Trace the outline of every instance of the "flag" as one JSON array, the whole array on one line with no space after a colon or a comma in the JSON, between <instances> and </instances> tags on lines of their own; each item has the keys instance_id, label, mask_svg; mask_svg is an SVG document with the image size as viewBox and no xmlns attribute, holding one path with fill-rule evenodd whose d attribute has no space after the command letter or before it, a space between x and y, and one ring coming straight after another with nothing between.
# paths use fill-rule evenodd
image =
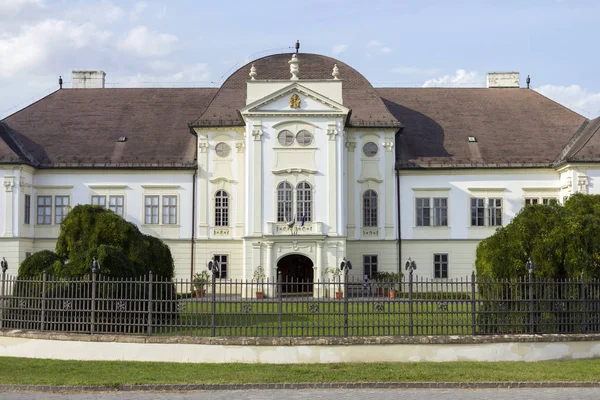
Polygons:
<instances>
[{"instance_id":1,"label":"flag","mask_svg":"<svg viewBox=\"0 0 600 400\"><path fill-rule=\"evenodd\" d=\"M307 216L303 215L301 221L301 226L303 227L305 225L306 217Z\"/></svg>"},{"instance_id":2,"label":"flag","mask_svg":"<svg viewBox=\"0 0 600 400\"><path fill-rule=\"evenodd\" d=\"M294 226L296 221L295 218L291 218L293 219L289 221L286 220L286 223L289 229L292 229Z\"/></svg>"}]
</instances>

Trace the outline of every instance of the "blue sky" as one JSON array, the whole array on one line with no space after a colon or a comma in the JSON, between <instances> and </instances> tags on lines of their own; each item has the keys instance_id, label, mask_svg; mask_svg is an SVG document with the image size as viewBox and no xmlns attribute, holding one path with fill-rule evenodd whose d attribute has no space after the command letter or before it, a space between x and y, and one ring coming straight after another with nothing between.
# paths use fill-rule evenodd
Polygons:
<instances>
[{"instance_id":1,"label":"blue sky","mask_svg":"<svg viewBox=\"0 0 600 400\"><path fill-rule=\"evenodd\" d=\"M0 0L0 118L10 114L56 89L58 76L63 75L66 87L70 87L70 70L75 69L100 69L107 72L107 87L170 87L217 86L238 67L255 58L292 47L299 38L302 52L324 53L346 62L362 73L376 86L438 86L477 87L485 85L485 73L491 71L520 71L523 87L527 74L531 75L532 88L590 118L600 116L600 81L598 77L597 18L600 13L600 2L571 0L471 1L361 1L355 0L253 1L136 1Z\"/></svg>"}]
</instances>

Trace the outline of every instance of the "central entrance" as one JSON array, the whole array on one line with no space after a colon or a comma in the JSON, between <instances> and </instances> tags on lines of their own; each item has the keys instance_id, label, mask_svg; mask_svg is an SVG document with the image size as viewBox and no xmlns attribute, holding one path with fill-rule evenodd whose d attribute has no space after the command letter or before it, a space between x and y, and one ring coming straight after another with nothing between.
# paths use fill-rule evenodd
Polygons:
<instances>
[{"instance_id":1,"label":"central entrance","mask_svg":"<svg viewBox=\"0 0 600 400\"><path fill-rule=\"evenodd\" d=\"M293 254L282 257L277 264L277 272L281 274L282 284L282 294L313 295L313 262L307 256L296 254Z\"/></svg>"}]
</instances>

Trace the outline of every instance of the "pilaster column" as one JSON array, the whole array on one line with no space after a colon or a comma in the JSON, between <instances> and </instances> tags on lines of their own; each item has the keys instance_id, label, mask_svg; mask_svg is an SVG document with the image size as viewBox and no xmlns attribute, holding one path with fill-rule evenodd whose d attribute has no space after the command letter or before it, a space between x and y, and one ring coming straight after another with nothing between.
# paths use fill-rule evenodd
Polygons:
<instances>
[{"instance_id":1,"label":"pilaster column","mask_svg":"<svg viewBox=\"0 0 600 400\"><path fill-rule=\"evenodd\" d=\"M317 241L315 267L313 280L316 282L323 282L323 251L324 241ZM313 293L314 297L324 297L324 289L322 285L313 285Z\"/></svg>"},{"instance_id":2,"label":"pilaster column","mask_svg":"<svg viewBox=\"0 0 600 400\"><path fill-rule=\"evenodd\" d=\"M276 271L275 273L276 266L273 265L273 250L274 242L266 242L267 249L266 250L266 264L265 269L264 267L267 282L271 284L276 280ZM276 294L276 292L272 290L274 285L267 285L266 289L266 293L269 298Z\"/></svg>"},{"instance_id":3,"label":"pilaster column","mask_svg":"<svg viewBox=\"0 0 600 400\"><path fill-rule=\"evenodd\" d=\"M245 168L245 143L244 140L236 142L237 156L237 164L238 168L237 175L237 194L235 199L233 199L237 211L236 215L235 230L235 235L232 237L240 237L244 236L244 219L246 211L245 190L245 178L243 180Z\"/></svg>"},{"instance_id":4,"label":"pilaster column","mask_svg":"<svg viewBox=\"0 0 600 400\"><path fill-rule=\"evenodd\" d=\"M4 185L6 193L5 214L5 227L4 236L11 237L13 236L13 210L14 206L13 195L14 197L13 189L15 185L15 176L4 176Z\"/></svg>"},{"instance_id":5,"label":"pilaster column","mask_svg":"<svg viewBox=\"0 0 600 400\"><path fill-rule=\"evenodd\" d=\"M393 134L389 133L386 136L386 141L382 144L385 150L384 154L385 176L384 180L385 184L385 193L381 200L385 200L385 214L383 236L381 233L379 238L388 239L394 239L394 229L397 219L395 216L396 202L395 179L395 168L394 170L395 157L393 151Z\"/></svg>"},{"instance_id":6,"label":"pilaster column","mask_svg":"<svg viewBox=\"0 0 600 400\"><path fill-rule=\"evenodd\" d=\"M328 220L328 236L337 236L337 209L339 205L337 203L337 196L340 195L337 190L337 158L336 143L338 135L338 129L335 121L329 121L327 127L328 142L327 147L327 180L328 188L327 192L328 202L327 214Z\"/></svg>"},{"instance_id":7,"label":"pilaster column","mask_svg":"<svg viewBox=\"0 0 600 400\"><path fill-rule=\"evenodd\" d=\"M347 172L348 182L347 186L348 190L347 196L348 206L347 214L348 228L347 226L348 231L347 235L349 240L353 240L356 239L356 221L355 217L356 213L356 197L355 193L356 191L355 164L356 152L355 154L356 145L356 141L347 141L346 145L348 153L348 168Z\"/></svg>"},{"instance_id":8,"label":"pilaster column","mask_svg":"<svg viewBox=\"0 0 600 400\"><path fill-rule=\"evenodd\" d=\"M198 230L197 237L200 239L208 239L208 213L211 197L209 193L209 184L208 175L209 171L208 160L208 136L205 134L199 137L198 148L198 173L197 202Z\"/></svg>"},{"instance_id":9,"label":"pilaster column","mask_svg":"<svg viewBox=\"0 0 600 400\"><path fill-rule=\"evenodd\" d=\"M253 121L252 133L253 139L252 147L253 147L252 173L253 185L253 190L251 190L253 198L252 205L252 225L251 230L252 236L262 236L262 224L263 220L262 215L262 182L263 178L262 163L262 151L263 143L262 141L263 133L261 121Z\"/></svg>"}]
</instances>

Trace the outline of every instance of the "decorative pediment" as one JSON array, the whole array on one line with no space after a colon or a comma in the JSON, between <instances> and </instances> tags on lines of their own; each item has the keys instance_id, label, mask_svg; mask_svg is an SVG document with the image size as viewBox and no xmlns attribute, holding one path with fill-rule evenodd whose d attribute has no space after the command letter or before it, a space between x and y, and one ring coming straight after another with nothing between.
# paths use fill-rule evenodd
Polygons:
<instances>
[{"instance_id":1,"label":"decorative pediment","mask_svg":"<svg viewBox=\"0 0 600 400\"><path fill-rule=\"evenodd\" d=\"M316 116L320 115L329 116L348 116L350 110L337 102L297 83L295 83L270 94L249 104L244 108L239 111L244 119L248 116L253 116L257 117L275 115L301 116L305 115Z\"/></svg>"}]
</instances>

